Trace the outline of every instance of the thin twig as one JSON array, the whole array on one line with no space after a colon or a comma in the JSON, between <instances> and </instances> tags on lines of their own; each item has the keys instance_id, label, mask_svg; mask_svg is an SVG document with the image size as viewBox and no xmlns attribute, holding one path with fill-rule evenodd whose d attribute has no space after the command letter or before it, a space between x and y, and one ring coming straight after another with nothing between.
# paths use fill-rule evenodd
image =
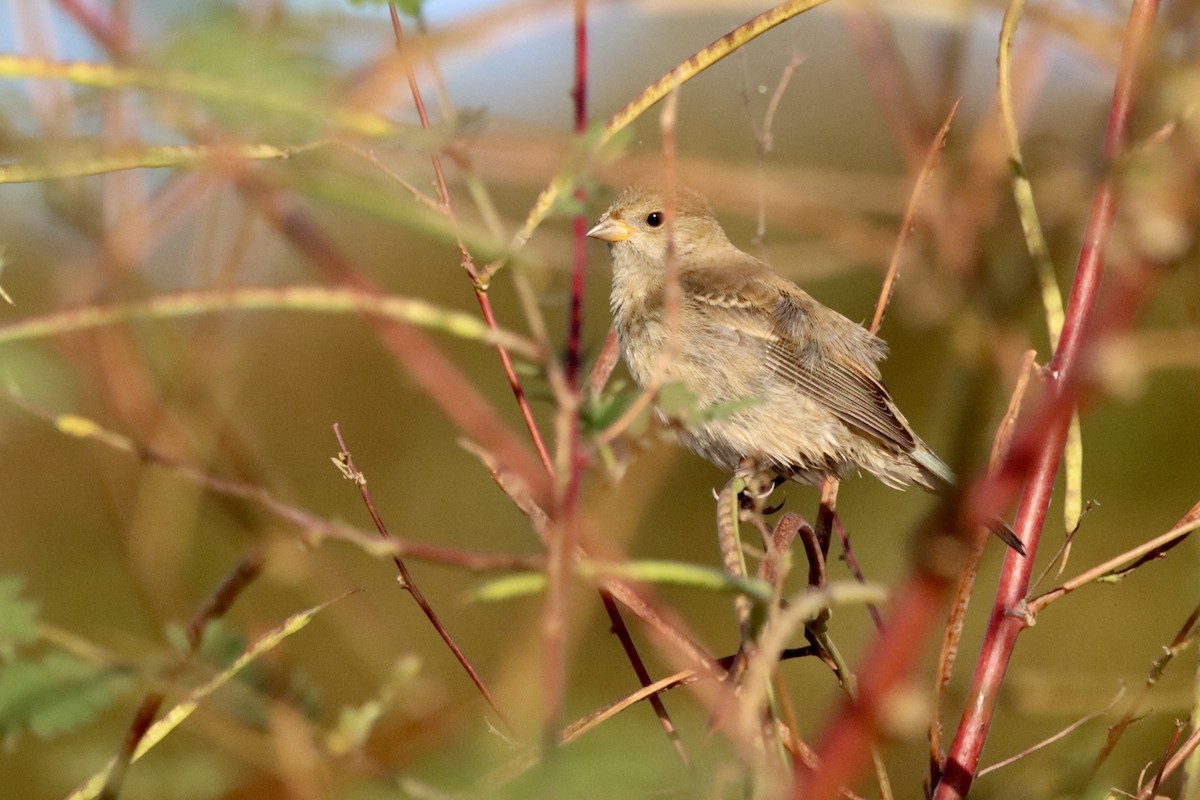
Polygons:
<instances>
[{"instance_id":1,"label":"thin twig","mask_svg":"<svg viewBox=\"0 0 1200 800\"><path fill-rule=\"evenodd\" d=\"M351 313L398 321L488 343L514 351L536 362L544 359L545 353L540 346L521 336L493 325L484 325L471 315L438 307L416 299L353 289L312 286L243 286L212 290L190 291L155 296L144 301L121 304L87 306L17 321L0 327L0 345L54 336L139 320L173 319L226 312L283 310L292 312L336 315Z\"/></svg>"},{"instance_id":2,"label":"thin twig","mask_svg":"<svg viewBox=\"0 0 1200 800\"><path fill-rule=\"evenodd\" d=\"M1025 167L1013 103L1011 73L1013 48L1017 30L1025 5L1025 0L1011 0L1003 16L997 62L998 82L997 90L1001 121L1007 141L1014 198L1029 253L1033 260L1041 290L1041 295L1051 349L1057 348L1064 320L1063 299L1036 206L1031 182ZM1063 500L1065 529L1070 534L1077 530L1082 512L1082 434L1077 410L1072 416L1064 456L1065 487ZM1059 570L1060 576L1069 559L1073 536L1069 536L1064 545Z\"/></svg>"},{"instance_id":3,"label":"thin twig","mask_svg":"<svg viewBox=\"0 0 1200 800\"><path fill-rule=\"evenodd\" d=\"M1174 546L1200 527L1200 503L1198 503L1169 530L1096 566L1065 582L1061 585L1023 604L1023 611L1033 619L1049 604L1086 585L1100 580L1123 576L1131 569L1130 562L1137 564L1147 563L1146 556L1157 556Z\"/></svg>"},{"instance_id":4,"label":"thin twig","mask_svg":"<svg viewBox=\"0 0 1200 800\"><path fill-rule=\"evenodd\" d=\"M754 17L685 59L681 63L647 86L627 104L610 117L597 138L597 147L606 144L654 105L714 64L761 35L796 16L823 4L827 0L788 0ZM514 239L514 245L518 248L526 243L537 228L546 218L569 182L565 175L559 175L542 191Z\"/></svg>"},{"instance_id":5,"label":"thin twig","mask_svg":"<svg viewBox=\"0 0 1200 800\"><path fill-rule=\"evenodd\" d=\"M505 424L496 410L463 374L427 336L412 326L400 323L374 321L376 333L394 358L405 367L416 383L461 432L488 450L511 471L521 476L532 496L544 505L553 491L544 467L531 458L526 447ZM367 292L379 292L375 283L335 245L307 212L284 201L279 192L245 171L235 174L237 188L253 202L263 217L314 263L331 282Z\"/></svg>"},{"instance_id":6,"label":"thin twig","mask_svg":"<svg viewBox=\"0 0 1200 800\"><path fill-rule=\"evenodd\" d=\"M710 655L694 642L678 623L656 605L646 593L621 580L607 579L601 581L600 590L603 599L613 598L630 610L660 636L667 645L667 654L675 660L690 664L693 671L712 677L722 673ZM499 486L530 520L534 531L548 547L551 519L530 497L524 487L502 468L489 453L473 443L462 442L463 446L478 456ZM649 676L635 651L629 657L644 686L649 685ZM668 717L661 717L665 728L675 730ZM623 642L628 633L619 629L614 631ZM586 556L586 550L581 546L576 553Z\"/></svg>"},{"instance_id":7,"label":"thin twig","mask_svg":"<svg viewBox=\"0 0 1200 800\"><path fill-rule=\"evenodd\" d=\"M571 565L578 543L578 505L584 465L581 435L579 375L582 345L584 292L587 263L586 239L587 221L582 212L573 219L572 260L566 353L563 371L564 391L559 398L556 419L557 466L556 473L557 499L547 565L547 588L543 622L542 747L544 757L557 747L566 690L566 629L568 621L568 594ZM576 136L582 136L587 126L587 29L586 0L574 0L574 84L572 89ZM575 197L582 204L587 198L582 187L576 187Z\"/></svg>"},{"instance_id":8,"label":"thin twig","mask_svg":"<svg viewBox=\"0 0 1200 800\"><path fill-rule=\"evenodd\" d=\"M955 102L934 139L927 150L919 171L916 176L889 264L869 329L871 333L878 334L892 297L898 275L904 249L914 225L922 194L939 162L952 123L961 102L961 97Z\"/></svg>"},{"instance_id":9,"label":"thin twig","mask_svg":"<svg viewBox=\"0 0 1200 800\"><path fill-rule=\"evenodd\" d=\"M104 12L81 0L56 0L56 4L64 11L109 53L115 55L124 54L127 50L127 37L120 32L110 19L105 18Z\"/></svg>"},{"instance_id":10,"label":"thin twig","mask_svg":"<svg viewBox=\"0 0 1200 800\"><path fill-rule=\"evenodd\" d=\"M920 119L920 98L889 27L877 6L869 0L855 0L840 6L847 29L878 105L909 170L915 170L928 129Z\"/></svg>"},{"instance_id":11,"label":"thin twig","mask_svg":"<svg viewBox=\"0 0 1200 800\"><path fill-rule=\"evenodd\" d=\"M664 230L666 239L664 279L664 312L667 324L666 337L649 380L639 395L620 416L596 436L600 444L609 444L636 420L641 413L652 403L662 383L666 367L677 354L679 346L680 309L682 300L674 232L676 211L675 188L675 127L677 116L678 92L673 92L666 98L660 120L662 145L664 189Z\"/></svg>"},{"instance_id":12,"label":"thin twig","mask_svg":"<svg viewBox=\"0 0 1200 800\"><path fill-rule=\"evenodd\" d=\"M1125 710L1118 722L1109 726L1108 735L1104 744L1091 765L1093 773L1097 772L1109 756L1124 733L1138 714L1153 688L1162 676L1168 664L1179 654L1196 641L1200 633L1197 623L1200 618L1200 606L1197 606L1179 629L1172 641L1154 661L1138 694L1129 701Z\"/></svg>"},{"instance_id":13,"label":"thin twig","mask_svg":"<svg viewBox=\"0 0 1200 800\"><path fill-rule=\"evenodd\" d=\"M619 345L615 329L611 326L594 364L589 377L588 392L595 397L601 394L620 358Z\"/></svg>"},{"instance_id":14,"label":"thin twig","mask_svg":"<svg viewBox=\"0 0 1200 800\"><path fill-rule=\"evenodd\" d=\"M773 122L783 96L795 72L806 59L801 53L794 51L792 57L781 73L779 80L766 108L761 125L756 125L751 115L750 120L758 146L757 170L758 174L758 215L754 243L760 250L760 258L765 254L761 250L765 246L766 226L766 180L767 160L774 147ZM748 115L751 114L750 104L751 90L750 86L746 85L743 90ZM745 83L750 84L748 75Z\"/></svg>"},{"instance_id":15,"label":"thin twig","mask_svg":"<svg viewBox=\"0 0 1200 800\"><path fill-rule=\"evenodd\" d=\"M1123 692L1123 689L1106 707L1090 713L1082 717L1051 736L1039 742L1012 756L985 768L980 769L976 777L980 777L1008 766L1068 736L1087 723L1102 716L1112 709L1120 699Z\"/></svg>"},{"instance_id":16,"label":"thin twig","mask_svg":"<svg viewBox=\"0 0 1200 800\"><path fill-rule=\"evenodd\" d=\"M265 561L263 552L255 549L242 558L234 568L194 613L186 628L188 649L173 660L164 671L164 677L169 680L181 674L200 651L204 631L209 623L224 616L236 600L262 572ZM116 800L120 795L124 780L140 744L155 721L166 695L164 691L155 688L144 695L123 738L121 747L111 766L99 796L103 800Z\"/></svg>"},{"instance_id":17,"label":"thin twig","mask_svg":"<svg viewBox=\"0 0 1200 800\"><path fill-rule=\"evenodd\" d=\"M364 531L339 522L334 522L279 500L264 487L232 479L219 477L166 455L128 437L102 427L90 419L75 415L55 415L10 395L0 393L1 398L51 424L64 435L96 442L132 457L139 462L168 470L217 496L241 500L299 529L303 534L301 541L307 546L313 546L325 538L348 543L373 556L396 554L409 558L437 563L473 572L536 570L543 568L545 560L539 555L523 556L465 550L395 537L384 543Z\"/></svg>"},{"instance_id":18,"label":"thin twig","mask_svg":"<svg viewBox=\"0 0 1200 800\"><path fill-rule=\"evenodd\" d=\"M601 598L612 625L612 631L617 637L644 690L648 690L654 683L639 653L613 597L608 591L601 590ZM690 766L691 761L685 746L660 696L660 691L652 691L647 697L672 747L685 766ZM564 743L567 739L567 732L564 730Z\"/></svg>"},{"instance_id":19,"label":"thin twig","mask_svg":"<svg viewBox=\"0 0 1200 800\"><path fill-rule=\"evenodd\" d=\"M1162 765L1154 780L1139 791L1136 800L1150 800L1158 795L1158 790L1163 780L1169 777L1186 763L1188 759L1200 746L1200 726L1196 726L1189 737L1170 756Z\"/></svg>"},{"instance_id":20,"label":"thin twig","mask_svg":"<svg viewBox=\"0 0 1200 800\"><path fill-rule=\"evenodd\" d=\"M842 547L842 556L853 577L862 585L867 582L864 574L851 546L850 538L843 525L840 517L835 516L833 520L834 527ZM867 609L878 632L882 632L884 625L882 616L876 604L868 602Z\"/></svg>"},{"instance_id":21,"label":"thin twig","mask_svg":"<svg viewBox=\"0 0 1200 800\"><path fill-rule=\"evenodd\" d=\"M401 587L410 594L430 623L453 654L485 700L511 735L514 731L506 716L501 710L481 677L440 620L415 582L403 559L398 555L393 555L393 561L398 570ZM343 438L339 425L335 423L332 427L340 449L334 462L345 477L355 483L366 508L380 536L387 541L391 538L386 526L373 503L364 474L355 467L351 453Z\"/></svg>"},{"instance_id":22,"label":"thin twig","mask_svg":"<svg viewBox=\"0 0 1200 800\"><path fill-rule=\"evenodd\" d=\"M475 296L487 325L495 329L498 325L487 291L488 278L481 274L457 229L457 221L439 153L435 151L430 153L430 157L435 176L441 208L455 229L455 234L462 266L472 281ZM517 403L524 423L547 475L553 478L554 468L549 453L535 419L522 384L506 348L498 344L496 348L504 372ZM422 96L411 62L406 65L406 74L413 99L423 128L428 131L431 127ZM390 3L389 7L397 50L403 50L404 44L403 29L394 3Z\"/></svg>"}]
</instances>

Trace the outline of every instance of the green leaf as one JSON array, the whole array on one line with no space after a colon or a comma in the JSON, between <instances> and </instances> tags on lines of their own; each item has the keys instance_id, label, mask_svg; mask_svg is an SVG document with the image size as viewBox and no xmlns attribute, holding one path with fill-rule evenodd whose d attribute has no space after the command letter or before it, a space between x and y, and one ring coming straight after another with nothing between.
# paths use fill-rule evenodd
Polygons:
<instances>
[{"instance_id":1,"label":"green leaf","mask_svg":"<svg viewBox=\"0 0 1200 800\"><path fill-rule=\"evenodd\" d=\"M740 578L730 575L722 570L707 566L667 560L641 560L614 564L589 563L585 571L599 576L621 578L629 580L664 585L673 585L711 591L745 594L755 601L768 604L771 600L771 588L766 582L755 579Z\"/></svg>"},{"instance_id":2,"label":"green leaf","mask_svg":"<svg viewBox=\"0 0 1200 800\"><path fill-rule=\"evenodd\" d=\"M670 383L660 388L656 399L657 405L664 415L688 429L693 429L710 421L731 415L760 403L761 399L756 397L740 398L707 406L702 405L696 393L681 383Z\"/></svg>"},{"instance_id":3,"label":"green leaf","mask_svg":"<svg viewBox=\"0 0 1200 800\"><path fill-rule=\"evenodd\" d=\"M192 715L202 702L262 656L279 646L284 640L307 626L314 617L334 602L348 595L344 595L335 599L293 614L277 627L269 631L244 650L230 666L190 692L185 699L166 712L148 728L132 757L131 761L139 760ZM117 760L113 759L108 765L91 776L68 796L68 800L91 800L100 794Z\"/></svg>"},{"instance_id":4,"label":"green leaf","mask_svg":"<svg viewBox=\"0 0 1200 800\"><path fill-rule=\"evenodd\" d=\"M20 576L0 576L0 655L9 660L14 656L16 647L34 642L38 637L37 625L39 614L39 606L37 602L19 597L24 581Z\"/></svg>"},{"instance_id":5,"label":"green leaf","mask_svg":"<svg viewBox=\"0 0 1200 800\"><path fill-rule=\"evenodd\" d=\"M764 582L756 579L737 578L715 568L682 562L662 560L641 560L619 563L584 562L576 565L576 573L587 578L613 578L664 585L672 585L710 591L744 594L756 602L767 603L771 602L771 587ZM471 593L470 600L489 602L513 599L543 591L546 585L546 575L541 572L526 572L511 575L485 583Z\"/></svg>"},{"instance_id":6,"label":"green leaf","mask_svg":"<svg viewBox=\"0 0 1200 800\"><path fill-rule=\"evenodd\" d=\"M581 423L583 431L588 434L598 434L620 419L641 394L639 387L616 384L614 389L599 396L586 396L581 411ZM648 408L627 428L627 432L635 437L645 432L649 424L650 417Z\"/></svg>"},{"instance_id":7,"label":"green leaf","mask_svg":"<svg viewBox=\"0 0 1200 800\"><path fill-rule=\"evenodd\" d=\"M422 660L415 655L407 655L398 659L393 666L390 676L373 698L358 706L347 706L341 710L337 724L326 736L326 745L334 754L341 755L362 750L380 718L396 706L399 699L416 694L420 689L415 683L422 670Z\"/></svg>"},{"instance_id":8,"label":"green leaf","mask_svg":"<svg viewBox=\"0 0 1200 800\"><path fill-rule=\"evenodd\" d=\"M373 729L385 710L383 701L377 698L358 706L349 706L341 708L335 728L327 736L327 745L334 755L341 756L351 752L361 750L365 745Z\"/></svg>"},{"instance_id":9,"label":"green leaf","mask_svg":"<svg viewBox=\"0 0 1200 800\"><path fill-rule=\"evenodd\" d=\"M349 0L350 4L354 6L384 6L393 1L400 11L410 17L417 17L421 15L423 0Z\"/></svg>"},{"instance_id":10,"label":"green leaf","mask_svg":"<svg viewBox=\"0 0 1200 800\"><path fill-rule=\"evenodd\" d=\"M760 404L763 399L756 397L748 397L711 405L700 410L699 415L702 420L706 422L725 417Z\"/></svg>"},{"instance_id":11,"label":"green leaf","mask_svg":"<svg viewBox=\"0 0 1200 800\"><path fill-rule=\"evenodd\" d=\"M656 397L656 404L665 416L687 426L699 416L699 396L684 384L678 382L665 384L659 390Z\"/></svg>"},{"instance_id":12,"label":"green leaf","mask_svg":"<svg viewBox=\"0 0 1200 800\"><path fill-rule=\"evenodd\" d=\"M546 584L546 577L544 573L538 572L529 572L510 575L494 580L485 583L469 594L468 600L478 602L492 602L512 599L537 593L543 590Z\"/></svg>"},{"instance_id":13,"label":"green leaf","mask_svg":"<svg viewBox=\"0 0 1200 800\"><path fill-rule=\"evenodd\" d=\"M129 676L110 669L80 661L64 653L50 653L40 661L15 661L0 669L0 732L7 736L27 730L43 738L49 738L75 730L93 720L97 714L112 703L118 693L124 690L130 682Z\"/></svg>"}]
</instances>

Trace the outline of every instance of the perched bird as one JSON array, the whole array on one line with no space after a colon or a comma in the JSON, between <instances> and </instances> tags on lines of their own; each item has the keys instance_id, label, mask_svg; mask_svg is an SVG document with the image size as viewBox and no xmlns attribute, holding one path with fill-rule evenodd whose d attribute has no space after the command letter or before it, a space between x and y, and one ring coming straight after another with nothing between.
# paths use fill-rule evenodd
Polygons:
<instances>
[{"instance_id":1,"label":"perched bird","mask_svg":"<svg viewBox=\"0 0 1200 800\"><path fill-rule=\"evenodd\" d=\"M757 259L733 246L702 196L682 188L674 193L673 247L680 292L674 335L667 358L659 357L672 333L667 311L666 263L668 246L664 197L660 188L634 185L622 192L587 235L609 243L613 269L611 307L622 356L634 380L643 388L658 379L659 385L679 382L693 392L701 409L729 403L732 410L692 426L680 435L687 447L724 470L781 477L809 483L863 469L895 489L917 484L932 492L952 486L955 476L914 432L882 383L877 363L887 355L887 344L866 329L824 305ZM1015 537L1008 543L1021 550Z\"/></svg>"}]
</instances>

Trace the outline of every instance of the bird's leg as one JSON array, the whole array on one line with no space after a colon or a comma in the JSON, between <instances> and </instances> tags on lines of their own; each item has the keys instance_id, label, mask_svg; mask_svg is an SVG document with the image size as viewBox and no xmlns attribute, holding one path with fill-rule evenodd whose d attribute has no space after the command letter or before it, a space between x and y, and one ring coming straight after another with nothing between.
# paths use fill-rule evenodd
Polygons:
<instances>
[{"instance_id":1,"label":"bird's leg","mask_svg":"<svg viewBox=\"0 0 1200 800\"><path fill-rule=\"evenodd\" d=\"M744 485L738 496L740 507L744 510L757 509L763 511L763 501L770 495L783 479L763 470L758 469L756 465L747 459L742 459L739 469L735 472L735 477L741 477Z\"/></svg>"},{"instance_id":2,"label":"bird's leg","mask_svg":"<svg viewBox=\"0 0 1200 800\"><path fill-rule=\"evenodd\" d=\"M786 502L786 497L782 497L777 504L763 507L762 513L767 516L772 515L783 509ZM785 476L777 473L772 479L770 488L768 495L789 479Z\"/></svg>"}]
</instances>

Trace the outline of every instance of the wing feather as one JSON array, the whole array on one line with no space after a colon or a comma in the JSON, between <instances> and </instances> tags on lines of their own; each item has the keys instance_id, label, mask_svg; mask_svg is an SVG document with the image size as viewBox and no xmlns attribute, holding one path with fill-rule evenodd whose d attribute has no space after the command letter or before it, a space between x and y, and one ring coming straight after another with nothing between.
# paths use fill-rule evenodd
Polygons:
<instances>
[{"instance_id":1,"label":"wing feather","mask_svg":"<svg viewBox=\"0 0 1200 800\"><path fill-rule=\"evenodd\" d=\"M734 269L722 268L720 281L713 281L713 274L702 270L688 271L679 276L684 295L708 322L763 343L768 367L829 410L837 419L890 451L910 454L916 446L915 435L880 381L876 362L886 355L886 344L860 326L822 305L748 256L748 262ZM818 326L822 336L814 335Z\"/></svg>"}]
</instances>

